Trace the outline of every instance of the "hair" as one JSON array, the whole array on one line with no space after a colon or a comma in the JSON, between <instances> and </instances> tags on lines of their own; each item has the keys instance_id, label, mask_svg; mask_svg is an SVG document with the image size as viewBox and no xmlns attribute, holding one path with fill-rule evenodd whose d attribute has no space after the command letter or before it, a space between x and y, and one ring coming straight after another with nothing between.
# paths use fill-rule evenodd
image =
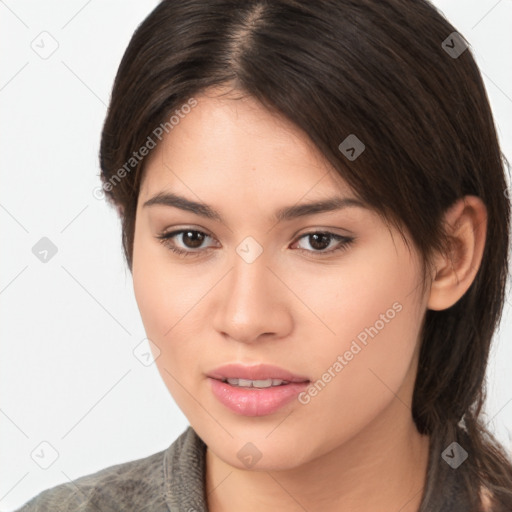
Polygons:
<instances>
[{"instance_id":1,"label":"hair","mask_svg":"<svg viewBox=\"0 0 512 512\"><path fill-rule=\"evenodd\" d=\"M101 138L100 154L101 178L108 201L117 207L122 221L122 246L131 273L136 208L146 158L132 159L163 127L169 132L169 117L192 98L216 86L232 85L233 89L257 99L265 108L291 121L305 133L357 195L403 234L407 230L423 261L423 283L434 252L448 250L451 241L442 218L450 206L465 195L479 196L487 208L487 233L482 262L470 289L452 306L442 311L427 310L423 323L418 371L413 394L412 415L419 433L430 435L431 452L420 512L441 510L443 489L453 469L441 460L441 454L452 442L458 442L470 456L457 470L462 482L459 499L470 507L464 510L480 510L480 488L487 488L493 497L492 510L512 510L512 461L481 418L486 395L485 376L492 337L502 317L508 271L510 207L504 170L509 165L501 152L484 84L469 47L458 56L450 55L442 44L456 30L431 3L420 0L163 0L137 28L119 65ZM338 146L352 133L366 145L359 158L349 162Z\"/></svg>"}]
</instances>

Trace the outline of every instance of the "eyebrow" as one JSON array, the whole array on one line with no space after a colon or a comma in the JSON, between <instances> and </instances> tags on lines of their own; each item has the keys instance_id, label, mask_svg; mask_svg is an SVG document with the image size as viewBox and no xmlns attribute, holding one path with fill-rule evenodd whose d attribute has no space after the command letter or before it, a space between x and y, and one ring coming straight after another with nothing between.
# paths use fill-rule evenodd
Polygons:
<instances>
[{"instance_id":1,"label":"eyebrow","mask_svg":"<svg viewBox=\"0 0 512 512\"><path fill-rule=\"evenodd\" d=\"M355 198L343 197L332 197L324 200L294 205L282 208L275 212L273 218L276 222L289 221L301 217L315 214L334 211L349 207L355 207L368 208L364 203ZM191 212L200 216L226 224L220 213L207 204L194 201L173 193L165 192L161 192L156 195L144 203L142 207L148 207L154 205L160 205L172 207Z\"/></svg>"}]
</instances>

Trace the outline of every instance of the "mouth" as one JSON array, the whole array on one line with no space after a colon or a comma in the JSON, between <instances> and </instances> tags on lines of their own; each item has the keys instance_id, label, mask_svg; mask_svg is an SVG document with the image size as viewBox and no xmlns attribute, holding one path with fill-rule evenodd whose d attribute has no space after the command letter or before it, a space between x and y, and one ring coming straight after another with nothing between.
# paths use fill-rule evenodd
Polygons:
<instances>
[{"instance_id":1,"label":"mouth","mask_svg":"<svg viewBox=\"0 0 512 512\"><path fill-rule=\"evenodd\" d=\"M235 386L250 387L258 387L263 388L285 384L293 383L310 382L308 377L302 376L277 366L268 364L261 364L249 366L237 363L230 363L216 368L207 374L208 377L225 382Z\"/></svg>"},{"instance_id":2,"label":"mouth","mask_svg":"<svg viewBox=\"0 0 512 512\"><path fill-rule=\"evenodd\" d=\"M310 379L295 374L287 370L271 365L245 366L237 364L230 364L218 368L207 375L213 395L227 408L239 415L248 416L261 416L273 414L290 402L310 384Z\"/></svg>"},{"instance_id":3,"label":"mouth","mask_svg":"<svg viewBox=\"0 0 512 512\"><path fill-rule=\"evenodd\" d=\"M249 388L266 389L272 387L281 386L285 385L290 384L290 381L283 380L279 379L272 379L272 378L261 380L255 380L236 378L225 378L220 381L226 383L232 386L237 387Z\"/></svg>"}]
</instances>

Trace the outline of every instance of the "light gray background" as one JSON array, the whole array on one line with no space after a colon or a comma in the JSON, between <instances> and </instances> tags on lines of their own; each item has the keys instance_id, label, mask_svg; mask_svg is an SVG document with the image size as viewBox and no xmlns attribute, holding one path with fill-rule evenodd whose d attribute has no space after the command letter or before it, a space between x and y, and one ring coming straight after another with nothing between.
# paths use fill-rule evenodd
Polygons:
<instances>
[{"instance_id":1,"label":"light gray background","mask_svg":"<svg viewBox=\"0 0 512 512\"><path fill-rule=\"evenodd\" d=\"M3 51L0 67L0 168L2 185L0 189L1 262L0 271L0 367L1 389L0 420L0 509L13 510L42 490L116 464L146 456L166 448L189 424L166 390L154 365L146 366L135 357L147 351L144 331L134 297L131 276L122 259L120 224L113 209L92 195L99 183L98 149L99 139L114 76L123 53L135 28L157 4L157 0L45 0L0 0L0 39ZM512 53L512 2L508 0L436 0L435 4L470 42L485 81L505 154L512 161L512 69L506 60ZM496 339L488 374L489 401L486 409L491 427L508 449L512 451L512 347L510 341L512 326L507 303L501 330ZM32 248L42 237L48 237L59 251L45 264L32 253ZM52 56L44 54L59 44Z\"/></svg>"}]
</instances>

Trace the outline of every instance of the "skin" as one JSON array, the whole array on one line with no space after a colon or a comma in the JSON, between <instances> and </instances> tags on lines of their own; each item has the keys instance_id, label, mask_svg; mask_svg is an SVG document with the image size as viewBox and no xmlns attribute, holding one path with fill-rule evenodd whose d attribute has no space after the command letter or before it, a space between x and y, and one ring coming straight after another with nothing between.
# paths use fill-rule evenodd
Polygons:
<instances>
[{"instance_id":1,"label":"skin","mask_svg":"<svg viewBox=\"0 0 512 512\"><path fill-rule=\"evenodd\" d=\"M137 207L132 271L135 295L148 338L155 344L156 363L168 390L206 446L206 492L210 512L278 510L289 511L418 511L425 482L430 438L419 434L410 414L418 357L420 328L427 308L441 310L453 305L469 287L480 264L485 238L485 207L478 198L469 195L448 211L446 219L457 241L451 255L436 255L426 293L421 291L421 260L372 209L354 207L277 223L270 216L281 207L338 196L356 196L297 127L265 110L253 98L218 97L216 89L196 98L198 103L149 155ZM360 332L373 325L397 302L403 307L307 405L294 400L271 415L245 418L224 407L212 394L206 373L227 362L275 364L316 382L350 346ZM163 190L207 203L220 212L226 222L220 222L165 205L142 206L147 200ZM156 237L163 232L182 228L207 233L202 244L181 234L167 242L200 255L196 257L177 256ZM305 233L321 231L355 237L343 250L323 256L319 253L340 246L334 238L319 247ZM249 264L235 250L248 235L255 239L264 252ZM263 456L249 469L236 455L250 441Z\"/></svg>"}]
</instances>

